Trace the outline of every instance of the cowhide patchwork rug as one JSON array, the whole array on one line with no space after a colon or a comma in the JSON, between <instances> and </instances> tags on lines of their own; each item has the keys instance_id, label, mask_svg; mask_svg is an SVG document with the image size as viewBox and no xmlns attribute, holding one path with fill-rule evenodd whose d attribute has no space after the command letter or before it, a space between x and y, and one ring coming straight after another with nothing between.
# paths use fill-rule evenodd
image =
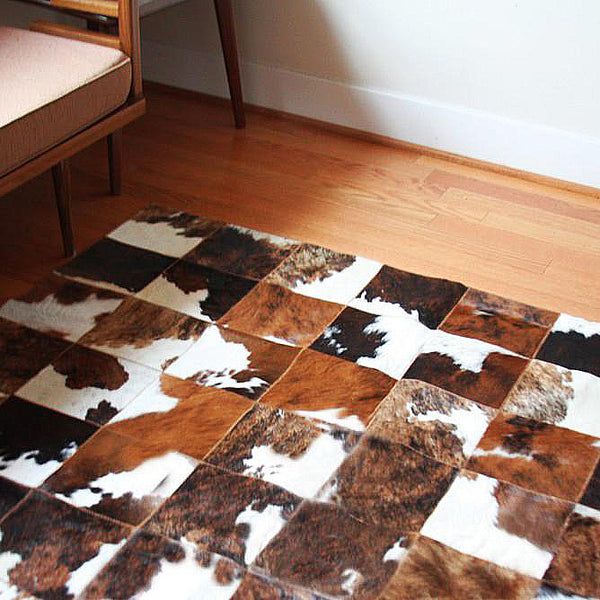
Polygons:
<instances>
[{"instance_id":1,"label":"cowhide patchwork rug","mask_svg":"<svg viewBox=\"0 0 600 600\"><path fill-rule=\"evenodd\" d=\"M8 300L0 310L0 598L304 599L331 598L572 598L600 597L600 324L528 306L449 281L407 273L364 258L152 206L111 233L20 299Z\"/></svg>"}]
</instances>

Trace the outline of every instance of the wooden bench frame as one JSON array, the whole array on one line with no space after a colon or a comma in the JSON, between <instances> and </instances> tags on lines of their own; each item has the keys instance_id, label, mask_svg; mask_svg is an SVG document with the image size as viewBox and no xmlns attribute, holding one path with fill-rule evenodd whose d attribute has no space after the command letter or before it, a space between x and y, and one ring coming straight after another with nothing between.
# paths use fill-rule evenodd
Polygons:
<instances>
[{"instance_id":1,"label":"wooden bench frame","mask_svg":"<svg viewBox=\"0 0 600 600\"><path fill-rule=\"evenodd\" d=\"M108 154L111 194L116 195L121 193L122 127L144 114L145 108L142 86L138 0L31 0L24 0L88 19L114 24L118 29L118 36L42 21L33 22L30 29L72 39L94 43L119 49L131 58L132 80L129 96L126 103L107 116L13 170L0 177L0 197L29 180L51 168L65 255L70 257L75 253L70 211L71 197L70 174L70 157L104 137L108 140Z\"/></svg>"}]
</instances>

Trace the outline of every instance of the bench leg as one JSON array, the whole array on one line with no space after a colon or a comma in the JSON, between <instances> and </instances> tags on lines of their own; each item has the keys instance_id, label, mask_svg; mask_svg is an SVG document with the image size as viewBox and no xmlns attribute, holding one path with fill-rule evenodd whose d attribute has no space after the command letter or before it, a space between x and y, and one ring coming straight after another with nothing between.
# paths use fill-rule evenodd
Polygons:
<instances>
[{"instance_id":1,"label":"bench leg","mask_svg":"<svg viewBox=\"0 0 600 600\"><path fill-rule=\"evenodd\" d=\"M241 128L245 127L245 115L243 101L239 66L232 5L231 0L214 0L214 4L218 23L221 42L224 58L236 128Z\"/></svg>"},{"instance_id":2,"label":"bench leg","mask_svg":"<svg viewBox=\"0 0 600 600\"><path fill-rule=\"evenodd\" d=\"M119 129L108 136L108 155L109 167L110 189L112 195L121 195L122 165L122 129Z\"/></svg>"},{"instance_id":3,"label":"bench leg","mask_svg":"<svg viewBox=\"0 0 600 600\"><path fill-rule=\"evenodd\" d=\"M63 242L64 252L66 257L72 257L75 253L70 209L71 199L70 165L68 159L65 159L52 168L55 196L59 219Z\"/></svg>"}]
</instances>

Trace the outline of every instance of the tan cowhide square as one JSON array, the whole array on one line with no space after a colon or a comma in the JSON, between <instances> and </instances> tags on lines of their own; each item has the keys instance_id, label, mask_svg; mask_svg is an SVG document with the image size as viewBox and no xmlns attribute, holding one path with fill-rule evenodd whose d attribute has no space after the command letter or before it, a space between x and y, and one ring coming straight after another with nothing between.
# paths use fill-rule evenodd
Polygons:
<instances>
[{"instance_id":1,"label":"tan cowhide square","mask_svg":"<svg viewBox=\"0 0 600 600\"><path fill-rule=\"evenodd\" d=\"M139 524L173 493L193 471L198 461L150 438L145 440L136 440L103 429L82 448L59 470L45 482L44 489L58 498L77 507L85 508L112 518L135 525Z\"/></svg>"},{"instance_id":2,"label":"tan cowhide square","mask_svg":"<svg viewBox=\"0 0 600 600\"><path fill-rule=\"evenodd\" d=\"M262 282L220 320L221 324L233 329L280 343L296 346L307 346L321 334L325 328L343 309L341 305L296 294L282 287Z\"/></svg>"},{"instance_id":3,"label":"tan cowhide square","mask_svg":"<svg viewBox=\"0 0 600 600\"><path fill-rule=\"evenodd\" d=\"M596 464L600 458L600 441L592 437L562 428L517 416L507 415L499 415L490 426L472 455L468 463L470 469L519 485L528 489L574 501L579 498Z\"/></svg>"},{"instance_id":4,"label":"tan cowhide square","mask_svg":"<svg viewBox=\"0 0 600 600\"><path fill-rule=\"evenodd\" d=\"M290 368L262 398L261 403L273 407L292 411L302 416L320 420L358 431L364 430L374 411L395 383L394 379L374 369L370 369L311 350L305 350L299 355Z\"/></svg>"},{"instance_id":5,"label":"tan cowhide square","mask_svg":"<svg viewBox=\"0 0 600 600\"><path fill-rule=\"evenodd\" d=\"M460 302L445 319L441 327L445 331L463 336L476 338L508 349L525 356L533 356L544 339L549 329L558 317L557 313L540 309L470 288Z\"/></svg>"},{"instance_id":6,"label":"tan cowhide square","mask_svg":"<svg viewBox=\"0 0 600 600\"><path fill-rule=\"evenodd\" d=\"M170 449L202 460L243 414L254 406L253 402L236 394L215 388L207 388L188 381L162 374L161 378L139 395L108 423L106 429L123 435L141 440L152 439Z\"/></svg>"}]
</instances>

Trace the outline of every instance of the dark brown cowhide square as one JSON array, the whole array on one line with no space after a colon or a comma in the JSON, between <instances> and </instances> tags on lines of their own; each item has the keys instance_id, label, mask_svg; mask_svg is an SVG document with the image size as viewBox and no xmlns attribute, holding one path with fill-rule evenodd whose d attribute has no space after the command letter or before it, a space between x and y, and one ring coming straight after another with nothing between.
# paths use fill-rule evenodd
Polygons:
<instances>
[{"instance_id":1,"label":"dark brown cowhide square","mask_svg":"<svg viewBox=\"0 0 600 600\"><path fill-rule=\"evenodd\" d=\"M256 479L236 475L208 465L200 465L181 487L152 518L147 525L147 530L176 539L184 537L199 548L225 555L243 565L250 565L265 546L287 523L302 499L275 485Z\"/></svg>"},{"instance_id":2,"label":"dark brown cowhide square","mask_svg":"<svg viewBox=\"0 0 600 600\"><path fill-rule=\"evenodd\" d=\"M188 261L238 275L254 279L261 279L276 267L292 252L298 247L297 243L288 239L236 226L228 226L221 229L199 245L183 258Z\"/></svg>"},{"instance_id":3,"label":"dark brown cowhide square","mask_svg":"<svg viewBox=\"0 0 600 600\"><path fill-rule=\"evenodd\" d=\"M58 269L58 273L72 278L81 279L100 286L131 292L137 292L147 285L169 266L173 263L174 259L157 253L142 249L107 238L98 242L71 261Z\"/></svg>"},{"instance_id":4,"label":"dark brown cowhide square","mask_svg":"<svg viewBox=\"0 0 600 600\"><path fill-rule=\"evenodd\" d=\"M87 512L77 510L35 491L1 522L2 537L0 541L0 553L11 565L6 582L11 589L11 598L28 597L30 593L39 598L70 599L80 595L109 559L115 555L125 541L131 530L126 526L106 520Z\"/></svg>"},{"instance_id":5,"label":"dark brown cowhide square","mask_svg":"<svg viewBox=\"0 0 600 600\"><path fill-rule=\"evenodd\" d=\"M356 308L376 314L385 315L401 314L412 315L428 327L433 328L437 327L458 301L467 289L459 283L446 280L422 276L403 271L384 265L379 272L350 305Z\"/></svg>"}]
</instances>

